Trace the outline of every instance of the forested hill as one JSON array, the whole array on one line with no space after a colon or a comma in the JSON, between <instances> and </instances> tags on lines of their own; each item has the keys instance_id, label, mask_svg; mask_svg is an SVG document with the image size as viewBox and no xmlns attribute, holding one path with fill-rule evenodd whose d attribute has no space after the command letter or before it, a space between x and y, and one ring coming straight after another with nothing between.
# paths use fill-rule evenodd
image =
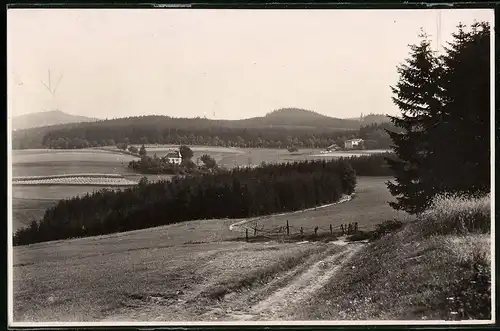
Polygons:
<instances>
[{"instance_id":1,"label":"forested hill","mask_svg":"<svg viewBox=\"0 0 500 331\"><path fill-rule=\"evenodd\" d=\"M338 130L359 129L360 124L359 120L351 119L343 119L326 116L313 111L295 108L284 108L273 111L262 117L258 117L242 120L234 121L234 125L238 126L253 127L273 127L306 128L327 129Z\"/></svg>"},{"instance_id":2,"label":"forested hill","mask_svg":"<svg viewBox=\"0 0 500 331\"><path fill-rule=\"evenodd\" d=\"M333 118L310 111L293 108L275 110L265 116L240 120L214 120L203 118L174 118L167 116L152 115L105 120L89 123L78 123L15 131L13 135L13 148L17 149L30 148L77 148L108 145L120 142L126 142L134 144L149 143L169 144L173 143L211 145L224 145L254 147L284 147L292 145L300 147L307 146L324 147L336 142L338 138L347 139L356 137L360 127L360 121Z\"/></svg>"}]
</instances>

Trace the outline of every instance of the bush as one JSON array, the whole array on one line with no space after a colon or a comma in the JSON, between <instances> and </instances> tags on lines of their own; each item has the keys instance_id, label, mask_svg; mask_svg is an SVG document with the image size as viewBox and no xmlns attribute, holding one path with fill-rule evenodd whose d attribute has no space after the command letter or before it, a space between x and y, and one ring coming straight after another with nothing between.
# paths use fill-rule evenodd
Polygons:
<instances>
[{"instance_id":1,"label":"bush","mask_svg":"<svg viewBox=\"0 0 500 331\"><path fill-rule=\"evenodd\" d=\"M371 239L378 239L385 235L396 231L403 227L403 222L399 220L395 219L393 220L388 220L376 225L376 228L371 237Z\"/></svg>"},{"instance_id":2,"label":"bush","mask_svg":"<svg viewBox=\"0 0 500 331\"><path fill-rule=\"evenodd\" d=\"M138 150L137 147L133 146L129 146L128 148L129 152L136 154L138 154Z\"/></svg>"},{"instance_id":3,"label":"bush","mask_svg":"<svg viewBox=\"0 0 500 331\"><path fill-rule=\"evenodd\" d=\"M116 147L121 150L126 150L127 148L127 143L121 142L119 143L118 144L117 142Z\"/></svg>"},{"instance_id":4,"label":"bush","mask_svg":"<svg viewBox=\"0 0 500 331\"><path fill-rule=\"evenodd\" d=\"M205 167L209 168L210 169L217 167L217 163L216 163L215 159L210 156L206 154L205 154L201 156L200 160L204 163Z\"/></svg>"}]
</instances>

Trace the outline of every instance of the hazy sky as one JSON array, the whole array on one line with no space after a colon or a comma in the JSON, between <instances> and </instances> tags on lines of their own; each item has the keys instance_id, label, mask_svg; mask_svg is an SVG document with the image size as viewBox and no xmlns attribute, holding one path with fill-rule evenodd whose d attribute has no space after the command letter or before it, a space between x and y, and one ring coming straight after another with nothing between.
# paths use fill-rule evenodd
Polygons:
<instances>
[{"instance_id":1,"label":"hazy sky","mask_svg":"<svg viewBox=\"0 0 500 331\"><path fill-rule=\"evenodd\" d=\"M421 26L437 42L436 36L444 44L460 21L469 24L476 20L493 21L493 12L489 10L272 10L197 10L181 9L151 10L113 9L21 9L8 11L8 93L9 111L13 115L49 110L57 108L67 113L102 118L155 114L183 117L203 116L230 119L261 116L274 109L285 107L300 107L335 117L355 117L363 113L399 113L391 100L390 85L398 81L396 66L408 56L408 44L416 43ZM51 86L55 85L59 77L64 74L53 98L41 82L48 84L48 69L51 68Z\"/></svg>"}]
</instances>

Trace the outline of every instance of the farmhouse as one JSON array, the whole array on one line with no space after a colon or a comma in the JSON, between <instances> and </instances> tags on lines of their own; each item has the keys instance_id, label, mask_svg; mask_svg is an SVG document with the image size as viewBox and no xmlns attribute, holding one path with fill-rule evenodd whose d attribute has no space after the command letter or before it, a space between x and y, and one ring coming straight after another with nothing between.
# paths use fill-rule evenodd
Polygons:
<instances>
[{"instance_id":1,"label":"farmhouse","mask_svg":"<svg viewBox=\"0 0 500 331\"><path fill-rule=\"evenodd\" d=\"M348 149L352 149L360 147L362 142L363 142L363 139L353 139L349 140L346 140L345 143L345 148Z\"/></svg>"},{"instance_id":2,"label":"farmhouse","mask_svg":"<svg viewBox=\"0 0 500 331\"><path fill-rule=\"evenodd\" d=\"M181 164L182 159L179 151L174 151L166 154L164 158L165 159L170 163L175 164Z\"/></svg>"}]
</instances>

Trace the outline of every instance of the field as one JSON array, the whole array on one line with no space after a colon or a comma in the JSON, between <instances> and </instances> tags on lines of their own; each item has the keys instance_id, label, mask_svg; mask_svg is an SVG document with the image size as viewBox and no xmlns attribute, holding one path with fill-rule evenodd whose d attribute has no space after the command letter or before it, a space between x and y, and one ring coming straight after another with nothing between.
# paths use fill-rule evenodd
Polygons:
<instances>
[{"instance_id":1,"label":"field","mask_svg":"<svg viewBox=\"0 0 500 331\"><path fill-rule=\"evenodd\" d=\"M349 257L362 247L362 243L344 245L340 242L311 241L302 243L285 243L273 240L244 242L244 233L229 230L229 226L243 220L202 220L104 236L36 244L14 248L14 321L84 321L149 320L271 319L286 315L289 311L288 302L304 300L318 290ZM398 215L384 203L390 199L382 178L359 178L358 190L355 198L347 202L306 212L270 217L258 223L267 227L281 225L287 218L291 227L305 226L310 232L316 224L325 230L331 223L336 229L340 224L355 220L363 227L367 228Z\"/></svg>"}]
</instances>

